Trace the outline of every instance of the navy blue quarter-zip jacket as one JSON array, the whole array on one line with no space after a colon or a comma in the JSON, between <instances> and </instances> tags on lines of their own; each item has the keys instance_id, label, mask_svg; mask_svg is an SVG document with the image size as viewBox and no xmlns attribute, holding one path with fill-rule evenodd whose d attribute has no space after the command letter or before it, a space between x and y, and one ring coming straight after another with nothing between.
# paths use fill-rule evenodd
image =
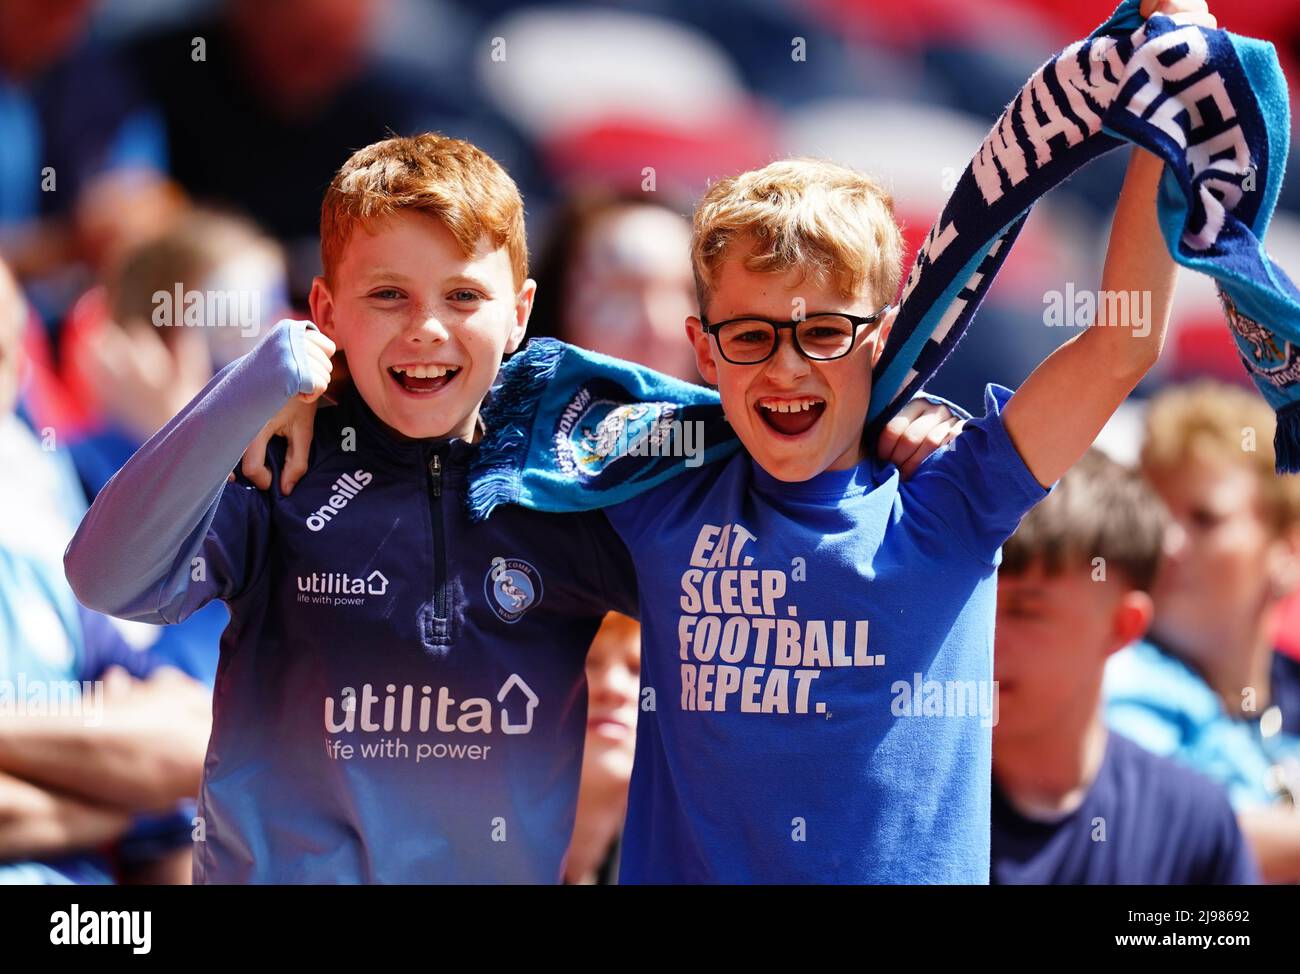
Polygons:
<instances>
[{"instance_id":1,"label":"navy blue quarter-zip jacket","mask_svg":"<svg viewBox=\"0 0 1300 974\"><path fill-rule=\"evenodd\" d=\"M302 321L278 326L257 348L216 376L199 396L138 452L102 491L64 556L69 579L84 604L124 618L160 623L179 622L214 598L226 601L232 614L222 645L196 831L196 882L555 882L572 827L586 725L584 654L608 609L637 614L636 583L625 547L600 512L558 515L505 506L487 521L471 522L463 508L467 468L477 448L463 441L403 441L393 437L355 392L317 414L310 469L287 498L278 490L283 443L272 446L273 488L265 492L226 477L258 430L291 396L307 389Z\"/></svg>"}]
</instances>

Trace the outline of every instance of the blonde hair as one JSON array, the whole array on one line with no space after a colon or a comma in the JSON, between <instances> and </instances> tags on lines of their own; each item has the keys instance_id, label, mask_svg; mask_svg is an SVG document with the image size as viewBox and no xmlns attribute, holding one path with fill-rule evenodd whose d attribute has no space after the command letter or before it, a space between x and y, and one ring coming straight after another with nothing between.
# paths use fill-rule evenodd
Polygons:
<instances>
[{"instance_id":1,"label":"blonde hair","mask_svg":"<svg viewBox=\"0 0 1300 974\"><path fill-rule=\"evenodd\" d=\"M392 137L358 150L339 168L326 192L321 211L321 255L326 280L331 280L350 236L358 226L365 226L401 210L418 210L437 217L449 229L465 256L472 254L484 234L496 248L504 247L509 257L516 289L522 285L529 271L523 203L515 182L495 160L472 143L434 133L426 133L411 137Z\"/></svg>"},{"instance_id":2,"label":"blonde hair","mask_svg":"<svg viewBox=\"0 0 1300 974\"><path fill-rule=\"evenodd\" d=\"M1300 478L1276 474L1273 441L1276 419L1270 407L1256 395L1244 389L1208 379L1166 389L1152 399L1147 415L1140 463L1145 473L1174 472L1190 458L1232 462L1252 468L1259 486L1264 515L1280 532L1300 523ZM1248 436L1253 436L1253 450L1245 448Z\"/></svg>"},{"instance_id":3,"label":"blonde hair","mask_svg":"<svg viewBox=\"0 0 1300 974\"><path fill-rule=\"evenodd\" d=\"M844 299L857 300L869 287L877 302L892 301L898 290L902 271L903 243L890 195L871 177L826 160L802 158L783 160L723 180L711 186L694 212L692 259L701 311L705 310L719 270L733 241L752 236L753 248L744 258L745 269L758 272L778 272L796 268L819 285L829 283Z\"/></svg>"}]
</instances>

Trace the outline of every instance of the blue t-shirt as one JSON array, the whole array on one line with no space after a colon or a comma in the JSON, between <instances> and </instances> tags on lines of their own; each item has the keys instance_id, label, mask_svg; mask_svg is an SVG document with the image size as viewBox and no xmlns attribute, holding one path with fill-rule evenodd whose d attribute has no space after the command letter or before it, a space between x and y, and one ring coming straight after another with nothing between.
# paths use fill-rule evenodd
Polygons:
<instances>
[{"instance_id":1,"label":"blue t-shirt","mask_svg":"<svg viewBox=\"0 0 1300 974\"><path fill-rule=\"evenodd\" d=\"M623 882L988 882L993 640L999 549L1026 511L1046 495L1012 445L999 415L1011 391L989 386L986 414L903 483L896 468L871 458L849 470L828 471L800 484L777 481L742 452L607 510L637 563L643 625L642 703L620 874Z\"/></svg>"},{"instance_id":2,"label":"blue t-shirt","mask_svg":"<svg viewBox=\"0 0 1300 974\"><path fill-rule=\"evenodd\" d=\"M1151 753L1118 734L1109 733L1104 761L1081 806L1052 822L1029 818L1011 805L994 780L992 795L991 880L994 884L1109 885L1134 884L1163 885L1258 884L1257 868L1223 790L1201 775Z\"/></svg>"}]
</instances>

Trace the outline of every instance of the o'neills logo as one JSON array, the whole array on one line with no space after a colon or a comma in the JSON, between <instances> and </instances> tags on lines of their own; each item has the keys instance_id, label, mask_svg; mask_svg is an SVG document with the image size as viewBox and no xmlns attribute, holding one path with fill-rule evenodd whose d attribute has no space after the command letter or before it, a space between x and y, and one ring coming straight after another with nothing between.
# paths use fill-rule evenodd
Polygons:
<instances>
[{"instance_id":1,"label":"o'neills logo","mask_svg":"<svg viewBox=\"0 0 1300 974\"><path fill-rule=\"evenodd\" d=\"M306 518L306 525L312 532L319 532L354 498L372 481L373 476L370 472L359 469L352 474L345 474L336 480L332 486L333 492L327 502Z\"/></svg>"}]
</instances>

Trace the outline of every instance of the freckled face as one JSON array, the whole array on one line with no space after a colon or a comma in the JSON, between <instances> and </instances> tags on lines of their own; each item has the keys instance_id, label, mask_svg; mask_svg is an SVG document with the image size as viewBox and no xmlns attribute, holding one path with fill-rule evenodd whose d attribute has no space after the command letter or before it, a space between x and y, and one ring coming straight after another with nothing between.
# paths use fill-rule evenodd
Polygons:
<instances>
[{"instance_id":1,"label":"freckled face","mask_svg":"<svg viewBox=\"0 0 1300 974\"><path fill-rule=\"evenodd\" d=\"M473 253L464 255L451 231L436 217L408 209L365 227L359 227L348 241L331 283L317 277L310 297L314 320L345 353L355 386L375 414L394 431L411 438L473 437L482 400L495 380L504 354L516 350L523 338L535 288L531 279L516 290L507 252L481 237Z\"/></svg>"}]
</instances>

